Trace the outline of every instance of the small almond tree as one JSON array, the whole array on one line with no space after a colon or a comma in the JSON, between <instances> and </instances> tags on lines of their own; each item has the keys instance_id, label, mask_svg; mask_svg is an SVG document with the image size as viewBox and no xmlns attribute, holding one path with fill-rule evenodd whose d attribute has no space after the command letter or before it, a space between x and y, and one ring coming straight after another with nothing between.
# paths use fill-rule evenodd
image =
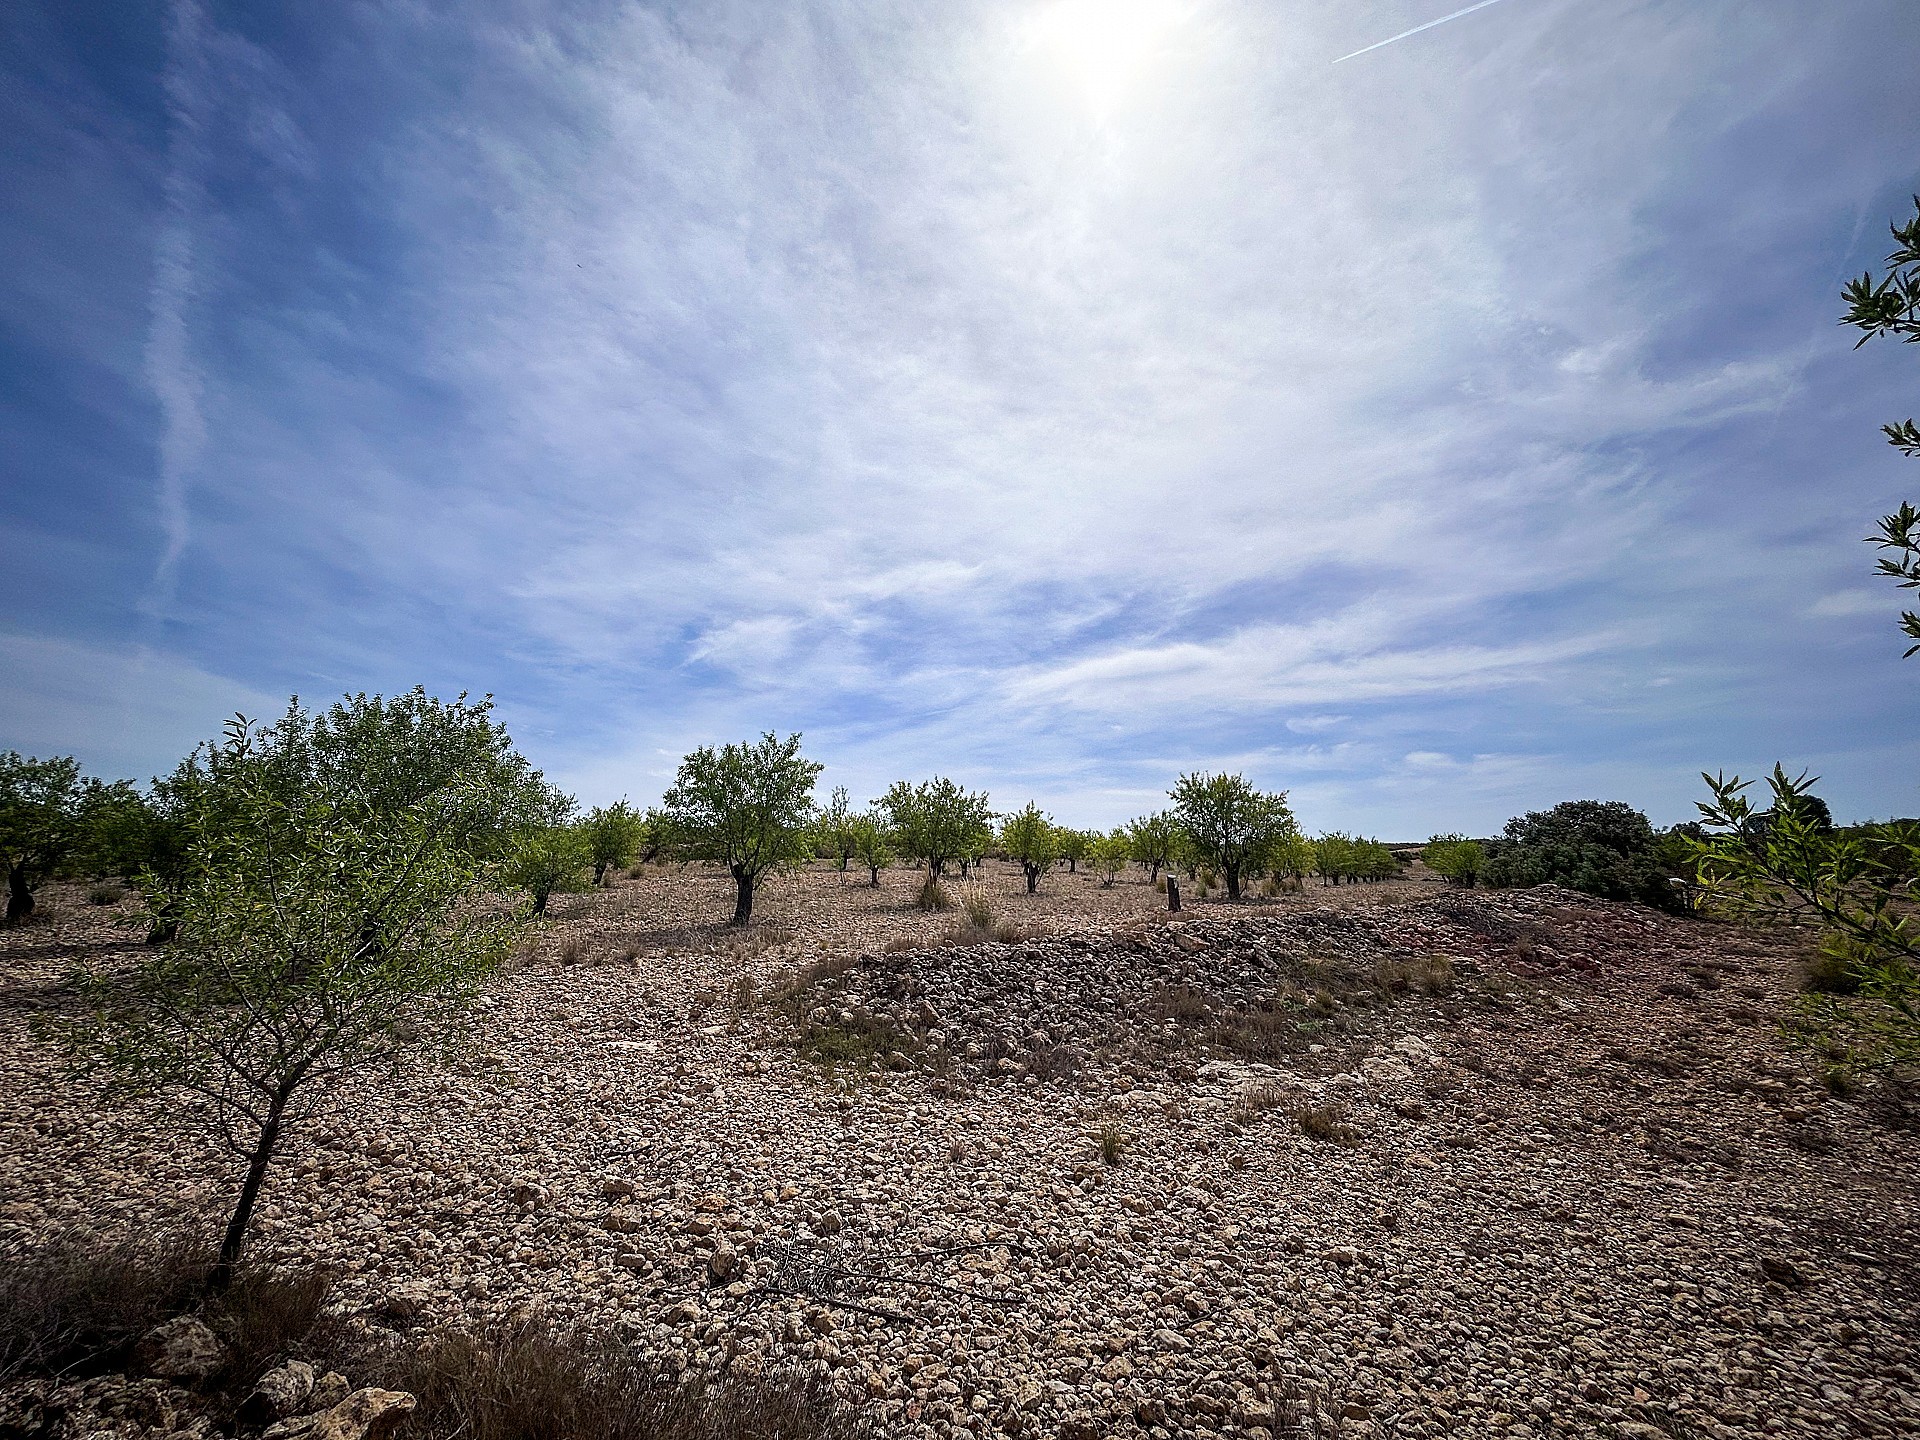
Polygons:
<instances>
[{"instance_id":1,"label":"small almond tree","mask_svg":"<svg viewBox=\"0 0 1920 1440\"><path fill-rule=\"evenodd\" d=\"M8 891L4 923L17 924L29 919L35 907L35 891L62 863L80 840L80 813L83 791L78 762L69 756L38 760L11 751L0 755L0 866L5 868Z\"/></svg>"},{"instance_id":2,"label":"small almond tree","mask_svg":"<svg viewBox=\"0 0 1920 1440\"><path fill-rule=\"evenodd\" d=\"M894 844L901 854L927 865L929 882L940 880L949 861L979 853L982 834L990 824L990 802L987 794L966 791L949 779L938 778L917 784L895 782L876 803L886 815Z\"/></svg>"},{"instance_id":3,"label":"small almond tree","mask_svg":"<svg viewBox=\"0 0 1920 1440\"><path fill-rule=\"evenodd\" d=\"M544 916L553 893L576 893L586 888L588 868L592 862L591 840L579 824L569 822L565 813L571 802L566 797L555 794L553 819L527 828L506 861L502 876L507 884L527 890L531 894L533 916Z\"/></svg>"},{"instance_id":4,"label":"small almond tree","mask_svg":"<svg viewBox=\"0 0 1920 1440\"><path fill-rule=\"evenodd\" d=\"M1454 884L1470 888L1478 877L1484 862L1484 848L1477 842L1456 834L1434 835L1423 848L1422 859L1427 868Z\"/></svg>"},{"instance_id":5,"label":"small almond tree","mask_svg":"<svg viewBox=\"0 0 1920 1440\"><path fill-rule=\"evenodd\" d=\"M1077 865L1088 857L1091 844L1096 837L1093 833L1069 827L1056 827L1057 858L1065 860L1068 864L1070 874L1077 873Z\"/></svg>"},{"instance_id":6,"label":"small almond tree","mask_svg":"<svg viewBox=\"0 0 1920 1440\"><path fill-rule=\"evenodd\" d=\"M1173 863L1177 838L1177 824L1169 812L1161 811L1129 821L1125 828L1131 858L1149 868L1149 884L1158 884L1161 869Z\"/></svg>"},{"instance_id":7,"label":"small almond tree","mask_svg":"<svg viewBox=\"0 0 1920 1440\"><path fill-rule=\"evenodd\" d=\"M816 834L819 847L827 854L837 859L839 871L844 875L856 848L853 828L857 819L852 812L846 787L837 785L831 790L829 802L819 813L816 825Z\"/></svg>"},{"instance_id":8,"label":"small almond tree","mask_svg":"<svg viewBox=\"0 0 1920 1440\"><path fill-rule=\"evenodd\" d=\"M1039 878L1061 857L1064 831L1051 823L1051 818L1030 801L1024 808L1005 816L1000 832L1000 842L1008 857L1019 864L1024 874L1028 894L1036 893Z\"/></svg>"},{"instance_id":9,"label":"small almond tree","mask_svg":"<svg viewBox=\"0 0 1920 1440\"><path fill-rule=\"evenodd\" d=\"M1200 861L1218 869L1225 877L1229 901L1240 900L1242 872L1258 864L1274 842L1296 829L1284 792L1260 792L1240 775L1197 773L1183 776L1170 793L1178 822Z\"/></svg>"},{"instance_id":10,"label":"small almond tree","mask_svg":"<svg viewBox=\"0 0 1920 1440\"><path fill-rule=\"evenodd\" d=\"M889 830L881 814L870 813L852 817L849 822L849 833L854 853L870 873L870 884L873 889L880 887L880 871L892 862L894 853Z\"/></svg>"},{"instance_id":11,"label":"small almond tree","mask_svg":"<svg viewBox=\"0 0 1920 1440\"><path fill-rule=\"evenodd\" d=\"M1125 828L1116 828L1110 833L1093 837L1089 850L1089 862L1102 876L1102 888L1111 888L1131 857L1131 844Z\"/></svg>"},{"instance_id":12,"label":"small almond tree","mask_svg":"<svg viewBox=\"0 0 1920 1440\"><path fill-rule=\"evenodd\" d=\"M609 806L595 807L580 821L580 829L586 841L593 870L592 884L596 887L604 886L608 869L629 866L636 854L644 832L644 821L623 798Z\"/></svg>"},{"instance_id":13,"label":"small almond tree","mask_svg":"<svg viewBox=\"0 0 1920 1440\"><path fill-rule=\"evenodd\" d=\"M812 794L823 765L801 757L799 733L782 740L769 731L757 742L701 748L683 758L674 785L662 799L676 848L689 857L725 865L736 883L736 906L730 924L743 927L750 922L755 891L769 872L803 862L809 857L815 811Z\"/></svg>"},{"instance_id":14,"label":"small almond tree","mask_svg":"<svg viewBox=\"0 0 1920 1440\"><path fill-rule=\"evenodd\" d=\"M78 976L89 1017L48 1027L85 1071L105 1076L111 1091L166 1095L185 1090L209 1100L227 1146L245 1161L244 1177L208 1285L216 1291L230 1282L270 1166L290 1137L310 1122L350 1074L408 1050L452 1044L468 1004L507 953L524 915L489 901L503 829L524 817L529 788L541 783L489 717L489 703L443 705L419 692L392 700L355 696L316 718L293 704L278 723L261 729L240 717L200 753L200 785L179 816L191 861L170 885L140 879L151 917L173 935L160 954L127 972ZM432 730L459 732L465 762L449 765L408 721L425 716Z\"/></svg>"}]
</instances>

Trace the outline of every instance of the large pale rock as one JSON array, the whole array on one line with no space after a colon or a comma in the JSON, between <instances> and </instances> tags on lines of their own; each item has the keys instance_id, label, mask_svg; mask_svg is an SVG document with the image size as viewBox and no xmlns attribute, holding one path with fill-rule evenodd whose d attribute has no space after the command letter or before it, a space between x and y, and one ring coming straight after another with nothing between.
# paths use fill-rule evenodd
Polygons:
<instances>
[{"instance_id":1,"label":"large pale rock","mask_svg":"<svg viewBox=\"0 0 1920 1440\"><path fill-rule=\"evenodd\" d=\"M264 1432L262 1440L384 1440L417 1405L416 1397L409 1393L368 1387L357 1390L329 1410L279 1423Z\"/></svg>"},{"instance_id":2,"label":"large pale rock","mask_svg":"<svg viewBox=\"0 0 1920 1440\"><path fill-rule=\"evenodd\" d=\"M313 1398L316 1384L314 1367L303 1361L293 1360L265 1372L241 1405L241 1419L254 1424L269 1423L300 1413Z\"/></svg>"},{"instance_id":3,"label":"large pale rock","mask_svg":"<svg viewBox=\"0 0 1920 1440\"><path fill-rule=\"evenodd\" d=\"M137 1353L143 1365L150 1373L168 1379L193 1383L205 1380L224 1364L227 1356L226 1347L205 1323L193 1316L181 1316L152 1327L140 1340Z\"/></svg>"}]
</instances>

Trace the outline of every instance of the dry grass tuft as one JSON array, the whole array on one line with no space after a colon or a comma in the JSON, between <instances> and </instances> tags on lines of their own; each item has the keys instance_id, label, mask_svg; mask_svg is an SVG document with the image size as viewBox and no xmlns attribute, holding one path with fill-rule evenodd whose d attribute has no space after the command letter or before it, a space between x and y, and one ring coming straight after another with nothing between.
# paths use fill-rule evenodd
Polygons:
<instances>
[{"instance_id":1,"label":"dry grass tuft","mask_svg":"<svg viewBox=\"0 0 1920 1440\"><path fill-rule=\"evenodd\" d=\"M923 911L944 912L953 908L954 901L950 890L935 876L929 874L922 884L915 898L915 906Z\"/></svg>"},{"instance_id":2,"label":"dry grass tuft","mask_svg":"<svg viewBox=\"0 0 1920 1440\"><path fill-rule=\"evenodd\" d=\"M1452 958L1441 954L1433 954L1408 960L1392 960L1383 958L1374 966L1374 981L1380 991L1388 996L1408 993L1437 994L1449 993L1454 986L1455 976Z\"/></svg>"},{"instance_id":3,"label":"dry grass tuft","mask_svg":"<svg viewBox=\"0 0 1920 1440\"><path fill-rule=\"evenodd\" d=\"M482 1337L448 1336L396 1358L378 1383L415 1394L420 1404L409 1426L414 1434L475 1440L809 1440L852 1440L869 1432L822 1378L760 1376L691 1383L648 1365L637 1350L612 1340L565 1334L528 1324Z\"/></svg>"},{"instance_id":4,"label":"dry grass tuft","mask_svg":"<svg viewBox=\"0 0 1920 1440\"><path fill-rule=\"evenodd\" d=\"M1322 1104L1296 1110L1294 1117L1302 1133L1315 1140L1352 1146L1360 1140L1360 1133L1349 1121L1345 1109L1335 1104Z\"/></svg>"},{"instance_id":5,"label":"dry grass tuft","mask_svg":"<svg viewBox=\"0 0 1920 1440\"><path fill-rule=\"evenodd\" d=\"M1101 1160L1106 1165L1111 1167L1120 1165L1131 1142L1130 1138L1113 1123L1102 1124L1097 1136Z\"/></svg>"},{"instance_id":6,"label":"dry grass tuft","mask_svg":"<svg viewBox=\"0 0 1920 1440\"><path fill-rule=\"evenodd\" d=\"M1280 1106L1286 1097L1281 1087L1271 1081L1254 1081L1247 1084L1236 1099L1231 1116L1235 1122L1244 1126L1252 1124L1266 1113Z\"/></svg>"},{"instance_id":7,"label":"dry grass tuft","mask_svg":"<svg viewBox=\"0 0 1920 1440\"><path fill-rule=\"evenodd\" d=\"M136 1240L106 1241L80 1230L65 1230L42 1239L29 1251L0 1258L0 1379L27 1374L92 1374L127 1368L136 1342L150 1327L176 1315L196 1312L227 1342L231 1354L223 1376L247 1386L263 1369L294 1352L326 1355L341 1342L339 1321L325 1311L330 1282L324 1274L242 1266L225 1292L208 1298L205 1287L215 1248L194 1232L176 1231Z\"/></svg>"}]
</instances>

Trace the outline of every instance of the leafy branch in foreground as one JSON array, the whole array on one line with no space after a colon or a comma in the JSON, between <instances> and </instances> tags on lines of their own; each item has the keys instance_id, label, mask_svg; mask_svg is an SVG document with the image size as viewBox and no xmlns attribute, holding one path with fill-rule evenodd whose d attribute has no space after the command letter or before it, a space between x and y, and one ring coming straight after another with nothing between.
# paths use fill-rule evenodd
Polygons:
<instances>
[{"instance_id":1,"label":"leafy branch in foreground","mask_svg":"<svg viewBox=\"0 0 1920 1440\"><path fill-rule=\"evenodd\" d=\"M1920 828L1904 822L1834 831L1811 788L1817 782L1805 774L1792 778L1778 764L1766 781L1773 803L1758 810L1746 793L1753 784L1736 776L1703 775L1713 798L1699 804L1708 838L1691 842L1700 908L1736 917L1819 929L1828 973L1824 989L1802 996L1788 1028L1801 1041L1840 1049L1855 1064L1880 1067L1920 1062L1920 932L1913 907L1920 896Z\"/></svg>"},{"instance_id":2,"label":"leafy branch in foreground","mask_svg":"<svg viewBox=\"0 0 1920 1440\"><path fill-rule=\"evenodd\" d=\"M136 1094L196 1093L209 1101L228 1148L245 1160L245 1176L208 1283L216 1291L231 1281L267 1171L289 1135L314 1117L337 1082L360 1068L396 1058L407 1043L451 1044L465 1006L507 953L522 916L485 900L494 869L490 829L476 817L504 818L531 774L510 750L486 703L443 705L417 694L391 701L359 696L316 718L293 704L279 723L260 729L240 717L199 754L200 782L179 818L191 863L165 881L148 874L140 882L150 921L173 937L161 953L129 972L78 976L89 1017L46 1026L85 1072L103 1075L112 1091ZM449 765L426 731L408 724L416 710L474 740L464 764Z\"/></svg>"},{"instance_id":3,"label":"leafy branch in foreground","mask_svg":"<svg viewBox=\"0 0 1920 1440\"><path fill-rule=\"evenodd\" d=\"M1877 281L1871 271L1847 283L1842 296L1849 306L1840 323L1863 331L1856 348L1879 336L1891 336L1908 343L1920 342L1920 196L1914 196L1914 218L1890 227L1897 246L1886 258L1886 272ZM1865 542L1887 552L1878 560L1877 572L1895 579L1901 589L1920 589L1920 512L1904 501L1894 513L1881 517L1879 534L1867 536ZM1910 418L1881 427L1890 444L1909 457L1920 458L1920 427ZM1908 637L1920 642L1920 614L1904 611L1899 626ZM1920 652L1919 642L1906 650L1904 659Z\"/></svg>"}]
</instances>

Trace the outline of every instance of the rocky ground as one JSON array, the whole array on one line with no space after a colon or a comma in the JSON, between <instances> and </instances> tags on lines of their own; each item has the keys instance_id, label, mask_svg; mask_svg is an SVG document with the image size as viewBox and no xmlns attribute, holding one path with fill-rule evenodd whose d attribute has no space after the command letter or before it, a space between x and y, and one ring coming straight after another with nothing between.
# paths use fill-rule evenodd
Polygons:
<instances>
[{"instance_id":1,"label":"rocky ground","mask_svg":"<svg viewBox=\"0 0 1920 1440\"><path fill-rule=\"evenodd\" d=\"M952 920L906 907L914 876L894 871L878 893L813 870L767 895L752 935L727 936L725 877L655 870L572 900L488 994L477 1052L455 1070L369 1078L271 1179L258 1234L262 1252L336 1268L339 1299L369 1331L477 1326L528 1310L608 1328L685 1368L824 1365L888 1435L1724 1436L1920 1434L1913 1101L1887 1083L1837 1095L1774 1026L1801 962L1787 940L1544 889L1492 895L1413 882L1163 913L1146 886L1053 875L1034 898L998 868L985 881L1015 941L943 945ZM135 951L79 894L56 896L56 918L0 937L0 1249L78 1221L108 1233L223 1202L236 1179L223 1154L181 1141L181 1108L112 1108L61 1078L56 1056L27 1032L35 1011L60 1008L67 965Z\"/></svg>"}]
</instances>

